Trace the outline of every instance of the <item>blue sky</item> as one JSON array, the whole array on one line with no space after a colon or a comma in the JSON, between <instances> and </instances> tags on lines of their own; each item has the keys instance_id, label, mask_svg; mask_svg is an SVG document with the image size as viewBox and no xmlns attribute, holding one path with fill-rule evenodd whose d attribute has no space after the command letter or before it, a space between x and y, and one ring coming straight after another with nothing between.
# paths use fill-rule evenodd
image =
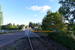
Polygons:
<instances>
[{"instance_id":1,"label":"blue sky","mask_svg":"<svg viewBox=\"0 0 75 50\"><path fill-rule=\"evenodd\" d=\"M54 12L58 10L60 6L61 5L59 5L57 0L0 0L0 5L2 6L3 16L3 24L13 23L18 24L26 24L26 26L29 22L33 22L36 23L41 22L44 17L46 14L47 10L50 10Z\"/></svg>"}]
</instances>

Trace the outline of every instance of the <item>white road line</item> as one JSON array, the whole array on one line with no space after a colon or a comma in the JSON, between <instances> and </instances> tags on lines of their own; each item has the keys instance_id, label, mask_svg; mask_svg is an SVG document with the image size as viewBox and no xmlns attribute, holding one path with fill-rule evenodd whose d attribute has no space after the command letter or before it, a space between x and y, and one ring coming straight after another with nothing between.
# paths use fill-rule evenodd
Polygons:
<instances>
[{"instance_id":1,"label":"white road line","mask_svg":"<svg viewBox=\"0 0 75 50\"><path fill-rule=\"evenodd\" d=\"M31 50L33 50L33 47L29 36L26 32L26 34L28 38L28 40L30 44ZM27 29L28 33L30 33L29 29L28 31Z\"/></svg>"}]
</instances>

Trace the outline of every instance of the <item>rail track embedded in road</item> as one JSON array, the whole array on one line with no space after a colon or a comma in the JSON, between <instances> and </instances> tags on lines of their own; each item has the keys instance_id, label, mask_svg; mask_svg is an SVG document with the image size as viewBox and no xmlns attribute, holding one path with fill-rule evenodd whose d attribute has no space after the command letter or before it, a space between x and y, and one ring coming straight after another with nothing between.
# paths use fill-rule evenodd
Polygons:
<instances>
[{"instance_id":1,"label":"rail track embedded in road","mask_svg":"<svg viewBox=\"0 0 75 50\"><path fill-rule=\"evenodd\" d=\"M66 48L60 46L60 45L57 45L56 43L53 42L49 43L49 41L47 40L47 38L46 39L41 37L39 35L28 30L28 32L26 34L27 35L27 38L30 46L29 46L31 50L68 50ZM29 34L33 34L34 35L34 37L30 37ZM30 33L28 34L28 33ZM51 43L52 43L52 44Z\"/></svg>"}]
</instances>

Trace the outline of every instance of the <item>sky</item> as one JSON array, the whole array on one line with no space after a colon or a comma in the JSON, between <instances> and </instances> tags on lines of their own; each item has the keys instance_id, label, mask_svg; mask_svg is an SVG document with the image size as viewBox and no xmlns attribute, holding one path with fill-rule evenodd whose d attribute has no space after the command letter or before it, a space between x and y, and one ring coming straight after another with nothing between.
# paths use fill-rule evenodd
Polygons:
<instances>
[{"instance_id":1,"label":"sky","mask_svg":"<svg viewBox=\"0 0 75 50\"><path fill-rule=\"evenodd\" d=\"M49 10L53 12L59 11L58 10L60 6L57 0L0 0L0 3L3 14L3 24L13 23L16 24L25 24L26 25L30 22L37 23L41 23L42 21L42 20L46 14L47 11Z\"/></svg>"}]
</instances>

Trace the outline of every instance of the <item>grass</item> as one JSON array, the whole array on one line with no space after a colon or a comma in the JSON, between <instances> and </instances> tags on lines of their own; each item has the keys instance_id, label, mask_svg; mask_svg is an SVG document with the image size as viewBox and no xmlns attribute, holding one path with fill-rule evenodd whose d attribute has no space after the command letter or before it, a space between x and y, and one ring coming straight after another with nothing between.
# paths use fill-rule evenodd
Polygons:
<instances>
[{"instance_id":1,"label":"grass","mask_svg":"<svg viewBox=\"0 0 75 50\"><path fill-rule=\"evenodd\" d=\"M72 37L68 36L67 37L67 33L61 32L50 32L52 33L48 33L48 35L50 38L63 45L71 50L75 50L75 41Z\"/></svg>"}]
</instances>

